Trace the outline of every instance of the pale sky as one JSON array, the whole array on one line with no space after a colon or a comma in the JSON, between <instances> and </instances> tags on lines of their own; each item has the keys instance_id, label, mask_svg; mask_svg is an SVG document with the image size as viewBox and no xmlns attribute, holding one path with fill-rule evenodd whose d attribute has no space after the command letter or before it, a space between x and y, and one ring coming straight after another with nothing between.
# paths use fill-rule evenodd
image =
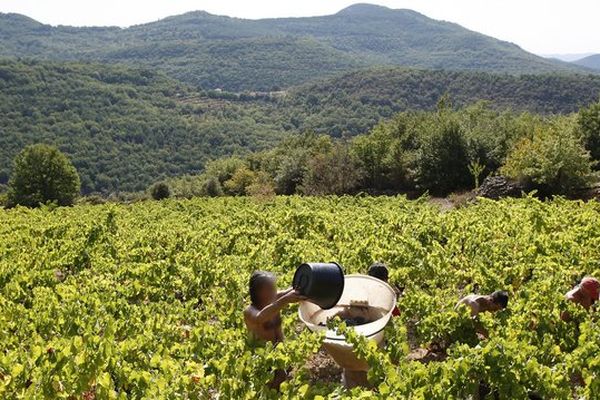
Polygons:
<instances>
[{"instance_id":1,"label":"pale sky","mask_svg":"<svg viewBox=\"0 0 600 400\"><path fill-rule=\"evenodd\" d=\"M472 30L515 43L527 50L539 54L570 53L600 53L600 0L381 0L366 1L394 8L410 8L433 18L454 22ZM54 25L95 26L115 25L123 27L148 22L194 10L203 10L214 14L253 19L275 17L295 17L332 14L347 6L362 1L354 0L0 0L0 12L15 12L27 15L41 22Z\"/></svg>"}]
</instances>

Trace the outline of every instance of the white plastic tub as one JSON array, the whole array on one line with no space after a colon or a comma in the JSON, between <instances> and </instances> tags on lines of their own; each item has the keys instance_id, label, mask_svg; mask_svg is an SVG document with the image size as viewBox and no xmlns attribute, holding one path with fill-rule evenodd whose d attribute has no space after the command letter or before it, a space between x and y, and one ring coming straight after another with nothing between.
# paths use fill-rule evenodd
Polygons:
<instances>
[{"instance_id":1,"label":"white plastic tub","mask_svg":"<svg viewBox=\"0 0 600 400\"><path fill-rule=\"evenodd\" d=\"M351 327L359 334L373 340L378 344L382 344L384 337L383 330L388 323L396 303L396 294L390 286L381 280L365 275L346 275L344 290L336 306L328 310L323 310L317 305L307 302L301 302L299 309L299 318L313 332L325 331L324 347L336 362L343 368L354 371L368 371L368 365L356 357L352 350L352 346L345 341L345 337L326 327L327 320L341 313L355 317L362 317L372 321L368 323Z\"/></svg>"}]
</instances>

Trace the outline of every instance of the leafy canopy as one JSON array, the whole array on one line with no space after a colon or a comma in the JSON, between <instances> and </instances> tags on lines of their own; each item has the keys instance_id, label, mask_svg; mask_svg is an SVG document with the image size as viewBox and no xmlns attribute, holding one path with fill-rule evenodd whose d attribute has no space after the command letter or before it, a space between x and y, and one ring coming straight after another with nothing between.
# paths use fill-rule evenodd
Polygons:
<instances>
[{"instance_id":1,"label":"leafy canopy","mask_svg":"<svg viewBox=\"0 0 600 400\"><path fill-rule=\"evenodd\" d=\"M573 129L569 129L563 126L552 126L537 129L532 136L523 138L514 148L507 158L506 163L501 169L501 173L538 188L544 194L551 194L555 193L566 194L575 189L586 188L592 179L590 155L581 142L580 138L573 133Z\"/></svg>"},{"instance_id":2,"label":"leafy canopy","mask_svg":"<svg viewBox=\"0 0 600 400\"><path fill-rule=\"evenodd\" d=\"M8 199L9 205L19 205L34 207L53 201L62 206L72 205L80 191L80 181L79 176L75 168L66 156L54 147L42 144L27 146L15 159L13 173L9 181Z\"/></svg>"}]
</instances>

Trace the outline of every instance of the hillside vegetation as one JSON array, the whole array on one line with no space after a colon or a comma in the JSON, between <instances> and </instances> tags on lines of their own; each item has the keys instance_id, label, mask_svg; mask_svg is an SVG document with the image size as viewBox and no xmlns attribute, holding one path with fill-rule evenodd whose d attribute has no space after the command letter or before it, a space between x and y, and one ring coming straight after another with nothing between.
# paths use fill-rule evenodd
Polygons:
<instances>
[{"instance_id":1,"label":"hillside vegetation","mask_svg":"<svg viewBox=\"0 0 600 400\"><path fill-rule=\"evenodd\" d=\"M201 92L168 78L162 73L143 69L95 64L0 60L0 186L8 182L14 156L28 144L41 143L56 145L71 158L80 173L83 193L99 192L140 191L162 178L201 172L208 160L233 154L243 155L251 151L271 148L282 139L294 134L312 131L336 137L364 134L383 119L389 119L398 112L409 110L435 110L439 100L446 92L456 108L471 104L480 99L488 99L492 108L544 112L569 113L596 100L600 91L600 76L546 75L518 77L472 72L455 72L390 69L365 70L313 84L293 88L286 93L276 95L249 93Z\"/></svg>"},{"instance_id":2,"label":"hillside vegetation","mask_svg":"<svg viewBox=\"0 0 600 400\"><path fill-rule=\"evenodd\" d=\"M274 90L366 66L399 65L411 67L458 70L474 70L513 73L573 72L586 70L575 65L545 59L526 52L515 45L473 32L451 23L433 20L411 10L394 10L378 6L359 4L345 9L334 15L320 17L247 20L212 15L205 12L194 12L124 29L112 27L96 28L51 27L17 14L0 14L0 56L31 57L59 60L89 60L147 66L159 69L178 79L206 89L223 88L227 90Z\"/></svg>"},{"instance_id":3,"label":"hillside vegetation","mask_svg":"<svg viewBox=\"0 0 600 400\"><path fill-rule=\"evenodd\" d=\"M270 195L277 194L332 195L355 194L360 192L377 193L398 193L447 195L453 192L476 189L485 177L501 174L514 180L519 186L515 194L537 190L539 195L548 196L556 194L569 195L589 187L598 180L595 170L600 160L600 103L596 103L574 115L545 117L534 114L492 110L486 102L455 110L447 97L441 97L436 111L409 111L397 114L391 120L378 124L367 134L337 139L325 135L307 134L286 139L274 148L240 157L225 158L209 162L201 175L176 178L168 181L174 195L179 197L237 195Z\"/></svg>"},{"instance_id":4,"label":"hillside vegetation","mask_svg":"<svg viewBox=\"0 0 600 400\"><path fill-rule=\"evenodd\" d=\"M28 144L37 143L53 144L69 155L82 177L83 193L143 190L157 178L199 171L208 159L236 152L270 147L282 136L281 130L265 118L264 112L255 117L253 109L223 100L204 99L192 105L185 102L187 90L183 85L167 78L163 74L145 70L88 64L76 64L0 61L0 172L0 184L6 183L10 173L13 157Z\"/></svg>"},{"instance_id":5,"label":"hillside vegetation","mask_svg":"<svg viewBox=\"0 0 600 400\"><path fill-rule=\"evenodd\" d=\"M425 201L410 202L402 198L288 198L263 201L248 199L202 199L84 207L0 210L0 322L0 398L130 398L141 399L188 398L192 399L311 398L318 396L351 399L362 398L467 399L484 384L501 399L525 399L532 393L543 399L597 399L600 395L599 347L600 343L599 313L586 311L564 301L564 295L583 275L599 275L600 204L560 201L542 203L532 198L497 202L483 201L472 207L443 212ZM389 264L391 282L405 288L399 302L400 315L387 325L385 347L366 346L363 340L351 338L372 367L369 376L374 390L343 391L333 366L312 361L321 346L322 337L301 328L295 306L282 311L286 341L278 346L257 347L249 343L241 312L250 301L247 294L248 278L254 269L263 268L276 272L280 289L290 286L295 267L308 260L341 262L347 273L363 273L377 259ZM454 310L457 300L467 293L489 293L500 288L509 291L508 309L493 316L481 315L475 322L465 309ZM292 377L277 395L266 387L276 369L292 370ZM434 361L415 361L408 353L435 346L443 354ZM479 339L475 334L478 325L488 332L490 339ZM562 322L560 315L569 310L573 321Z\"/></svg>"},{"instance_id":6,"label":"hillside vegetation","mask_svg":"<svg viewBox=\"0 0 600 400\"><path fill-rule=\"evenodd\" d=\"M388 119L398 112L414 110L434 110L441 97L447 94L456 107L463 107L478 101L488 101L494 108L527 111L540 114L571 113L600 99L600 76L590 75L543 74L517 76L476 72L410 70L397 68L379 68L348 73L344 75L291 89L285 103L302 111L296 112L298 122L304 130L313 130L338 136L363 133L383 118Z\"/></svg>"}]
</instances>

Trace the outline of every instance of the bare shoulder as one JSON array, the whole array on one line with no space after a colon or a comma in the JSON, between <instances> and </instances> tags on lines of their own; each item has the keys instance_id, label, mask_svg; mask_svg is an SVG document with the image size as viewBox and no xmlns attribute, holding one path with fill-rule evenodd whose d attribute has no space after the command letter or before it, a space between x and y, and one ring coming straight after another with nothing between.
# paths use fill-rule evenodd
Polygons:
<instances>
[{"instance_id":1,"label":"bare shoulder","mask_svg":"<svg viewBox=\"0 0 600 400\"><path fill-rule=\"evenodd\" d=\"M577 289L573 289L571 290L565 294L565 299L571 301L575 301L579 296L579 292Z\"/></svg>"},{"instance_id":2,"label":"bare shoulder","mask_svg":"<svg viewBox=\"0 0 600 400\"><path fill-rule=\"evenodd\" d=\"M244 316L246 319L254 317L257 314L258 310L252 305L248 305L244 310Z\"/></svg>"},{"instance_id":3,"label":"bare shoulder","mask_svg":"<svg viewBox=\"0 0 600 400\"><path fill-rule=\"evenodd\" d=\"M476 296L472 294L465 296L458 301L457 306L460 305L465 304L467 305L475 301L476 301Z\"/></svg>"},{"instance_id":4,"label":"bare shoulder","mask_svg":"<svg viewBox=\"0 0 600 400\"><path fill-rule=\"evenodd\" d=\"M250 305L244 309L244 321L246 325L249 329L253 329L256 325L256 315L258 311L254 306Z\"/></svg>"}]
</instances>

